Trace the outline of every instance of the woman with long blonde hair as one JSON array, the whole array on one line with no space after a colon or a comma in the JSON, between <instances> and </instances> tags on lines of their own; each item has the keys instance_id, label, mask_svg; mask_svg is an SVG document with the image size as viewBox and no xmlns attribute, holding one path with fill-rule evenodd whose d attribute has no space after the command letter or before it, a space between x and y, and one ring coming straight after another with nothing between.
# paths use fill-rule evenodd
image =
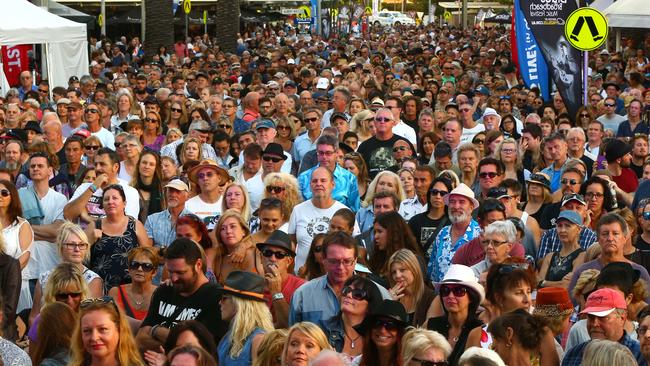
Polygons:
<instances>
[{"instance_id":1,"label":"woman with long blonde hair","mask_svg":"<svg viewBox=\"0 0 650 366\"><path fill-rule=\"evenodd\" d=\"M402 303L410 317L410 323L415 326L423 324L426 319L427 312L436 295L433 290L425 285L423 272L417 256L411 250L405 249L400 249L392 254L388 261L389 274L388 278L390 286L390 293L395 295L398 301Z\"/></svg>"},{"instance_id":2,"label":"woman with long blonde hair","mask_svg":"<svg viewBox=\"0 0 650 366\"><path fill-rule=\"evenodd\" d=\"M375 177L370 183L366 192L365 199L361 204L362 208L358 211L356 216L361 232L365 232L373 227L375 217L372 204L376 194L381 191L388 191L396 194L400 203L407 198L402 185L401 180L397 174L387 170L379 173ZM399 204L395 207L398 208Z\"/></svg>"},{"instance_id":3,"label":"woman with long blonde hair","mask_svg":"<svg viewBox=\"0 0 650 366\"><path fill-rule=\"evenodd\" d=\"M125 316L121 313L111 297L103 297L85 300L81 304L78 324L73 335L71 347L72 353L72 360L67 366L96 366L109 364L135 366L145 366L137 347L129 325ZM104 347L94 347L97 339L101 340Z\"/></svg>"},{"instance_id":4,"label":"woman with long blonde hair","mask_svg":"<svg viewBox=\"0 0 650 366\"><path fill-rule=\"evenodd\" d=\"M247 223L250 219L252 214L250 200L247 188L243 184L236 182L231 182L226 185L223 196L222 203L222 212L231 209L238 211Z\"/></svg>"},{"instance_id":5,"label":"woman with long blonde hair","mask_svg":"<svg viewBox=\"0 0 650 366\"><path fill-rule=\"evenodd\" d=\"M297 179L289 173L271 173L266 176L263 181L265 189L264 194L264 198L279 198L283 203L283 214L285 218L289 218L295 206L303 201L302 196L299 190Z\"/></svg>"},{"instance_id":6,"label":"woman with long blonde hair","mask_svg":"<svg viewBox=\"0 0 650 366\"><path fill-rule=\"evenodd\" d=\"M287 338L282 355L282 366L297 365L296 358L302 362L307 364L323 350L331 350L333 349L321 327L311 322L299 322L289 328Z\"/></svg>"},{"instance_id":7,"label":"woman with long blonde hair","mask_svg":"<svg viewBox=\"0 0 650 366\"><path fill-rule=\"evenodd\" d=\"M265 334L264 338L260 344L257 351L257 357L251 366L275 366L281 358L284 346L286 342L288 333L287 329L276 329Z\"/></svg>"}]
</instances>

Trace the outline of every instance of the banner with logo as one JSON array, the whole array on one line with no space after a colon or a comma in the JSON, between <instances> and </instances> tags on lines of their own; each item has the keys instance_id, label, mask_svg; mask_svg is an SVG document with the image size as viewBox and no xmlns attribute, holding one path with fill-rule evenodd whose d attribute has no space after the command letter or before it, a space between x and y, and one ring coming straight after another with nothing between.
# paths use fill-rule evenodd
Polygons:
<instances>
[{"instance_id":1,"label":"banner with logo","mask_svg":"<svg viewBox=\"0 0 650 366\"><path fill-rule=\"evenodd\" d=\"M2 46L2 56L3 68L9 85L16 86L20 84L20 72L24 70L29 70L29 62L28 51L32 49L32 45L18 45L14 46Z\"/></svg>"},{"instance_id":2,"label":"banner with logo","mask_svg":"<svg viewBox=\"0 0 650 366\"><path fill-rule=\"evenodd\" d=\"M570 115L575 115L581 104L581 89L582 83L581 66L581 55L579 51L573 48L565 38L564 27L566 20L572 12L579 7L575 0L520 0L521 9L543 55L550 73L551 79L560 93Z\"/></svg>"},{"instance_id":3,"label":"banner with logo","mask_svg":"<svg viewBox=\"0 0 650 366\"><path fill-rule=\"evenodd\" d=\"M545 60L521 8L521 0L514 0L513 19L514 24L512 28L514 35L512 46L512 57L518 67L520 73L526 86L530 88L536 86L540 89L542 98L546 101L550 101L550 90L548 68Z\"/></svg>"}]
</instances>

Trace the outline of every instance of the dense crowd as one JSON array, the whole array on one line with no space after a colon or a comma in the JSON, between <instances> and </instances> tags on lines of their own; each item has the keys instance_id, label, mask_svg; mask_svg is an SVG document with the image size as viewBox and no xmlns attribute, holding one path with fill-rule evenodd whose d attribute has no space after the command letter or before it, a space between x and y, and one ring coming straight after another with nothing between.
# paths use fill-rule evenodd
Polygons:
<instances>
[{"instance_id":1,"label":"dense crowd","mask_svg":"<svg viewBox=\"0 0 650 366\"><path fill-rule=\"evenodd\" d=\"M538 88L524 86L513 63L507 32L501 28L461 30L451 27L372 28L360 34L326 40L283 26L252 27L239 37L236 53L225 53L209 36L177 41L171 50L161 47L156 55L145 55L139 39L91 39L89 74L71 77L68 85L50 85L26 70L20 74L20 84L0 99L0 310L0 365L282 365L441 366L448 365L646 365L650 359L650 160L648 154L650 123L650 39L626 39L620 53L605 49L589 52L588 103L571 116L558 92L545 102Z\"/></svg>"}]
</instances>

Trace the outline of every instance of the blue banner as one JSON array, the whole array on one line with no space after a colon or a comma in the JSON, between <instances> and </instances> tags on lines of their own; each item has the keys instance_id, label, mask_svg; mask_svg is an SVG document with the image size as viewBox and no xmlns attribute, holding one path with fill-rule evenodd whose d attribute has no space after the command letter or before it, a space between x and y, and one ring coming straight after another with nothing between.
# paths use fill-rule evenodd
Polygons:
<instances>
[{"instance_id":1,"label":"blue banner","mask_svg":"<svg viewBox=\"0 0 650 366\"><path fill-rule=\"evenodd\" d=\"M515 20L514 18L515 28L517 55L519 70L525 84L529 88L536 86L540 89L542 98L546 101L550 101L550 96L549 77L547 65L542 53L523 13L520 4L520 0L515 0L514 4Z\"/></svg>"}]
</instances>

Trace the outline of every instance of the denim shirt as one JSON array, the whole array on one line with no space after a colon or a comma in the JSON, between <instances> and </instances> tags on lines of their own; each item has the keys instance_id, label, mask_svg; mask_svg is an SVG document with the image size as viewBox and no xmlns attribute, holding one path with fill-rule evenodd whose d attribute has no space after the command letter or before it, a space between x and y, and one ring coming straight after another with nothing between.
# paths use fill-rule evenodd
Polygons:
<instances>
[{"instance_id":1,"label":"denim shirt","mask_svg":"<svg viewBox=\"0 0 650 366\"><path fill-rule=\"evenodd\" d=\"M317 324L321 324L324 319L328 319L340 313L340 305L338 297L328 282L327 275L323 275L304 284L295 291L290 303L289 316L288 322L290 326L298 322L307 321Z\"/></svg>"},{"instance_id":2,"label":"denim shirt","mask_svg":"<svg viewBox=\"0 0 650 366\"><path fill-rule=\"evenodd\" d=\"M322 321L321 327L324 331L328 339L329 344L338 352L342 352L344 346L345 340L345 334L344 325L340 314L330 318L326 320Z\"/></svg>"}]
</instances>

